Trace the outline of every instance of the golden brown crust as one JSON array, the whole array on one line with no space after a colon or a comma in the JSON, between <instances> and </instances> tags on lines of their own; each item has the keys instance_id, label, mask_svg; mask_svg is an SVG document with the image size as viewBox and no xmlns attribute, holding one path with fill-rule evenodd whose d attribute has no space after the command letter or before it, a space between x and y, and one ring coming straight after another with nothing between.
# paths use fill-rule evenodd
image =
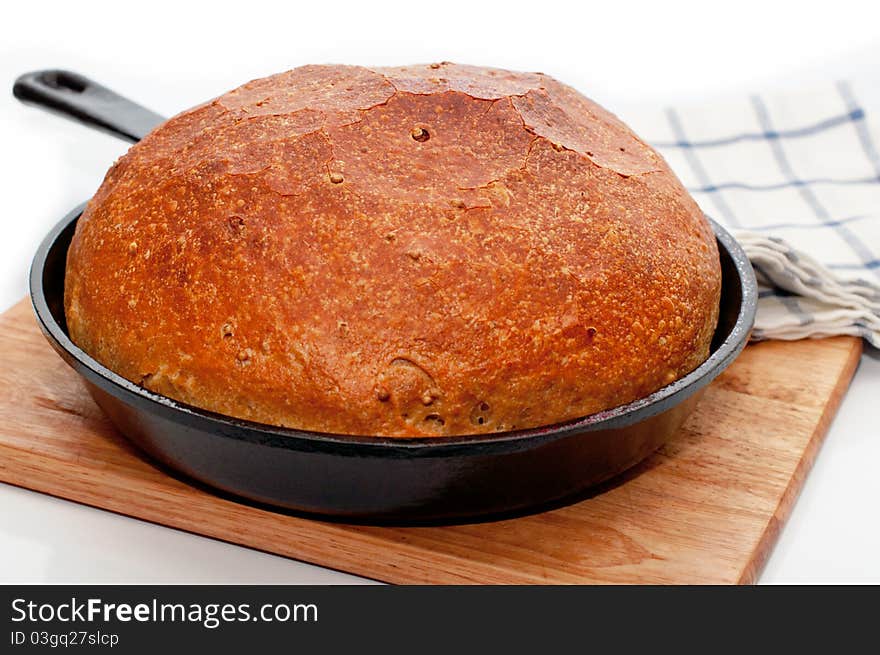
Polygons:
<instances>
[{"instance_id":1,"label":"golden brown crust","mask_svg":"<svg viewBox=\"0 0 880 655\"><path fill-rule=\"evenodd\" d=\"M550 77L443 63L372 70L358 67L308 66L253 82L167 121L114 164L80 221L69 253L65 305L72 340L112 370L159 393L225 414L268 423L336 433L406 436L484 432L542 425L599 411L643 396L692 370L705 359L717 318L721 276L714 236L699 210L662 159L610 113Z\"/></svg>"}]
</instances>

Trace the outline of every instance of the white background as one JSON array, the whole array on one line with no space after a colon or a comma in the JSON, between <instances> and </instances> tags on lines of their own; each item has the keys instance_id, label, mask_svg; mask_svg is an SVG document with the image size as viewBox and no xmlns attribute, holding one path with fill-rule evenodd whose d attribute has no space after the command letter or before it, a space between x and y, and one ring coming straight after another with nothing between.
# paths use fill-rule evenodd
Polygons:
<instances>
[{"instance_id":1,"label":"white background","mask_svg":"<svg viewBox=\"0 0 880 655\"><path fill-rule=\"evenodd\" d=\"M110 163L125 150L126 144L17 103L9 93L14 78L22 72L43 68L66 68L81 72L167 116L251 79L306 63L400 64L447 60L545 72L571 84L626 118L628 106L688 103L732 93L797 85L824 78L851 77L880 81L880 17L872 2L616 2L387 2L233 2L188 3L155 1L143 3L6 2L0 28L0 180L5 210L0 222L0 311L26 295L26 273L33 252L44 233L70 209L93 193ZM0 582L351 582L353 577L102 512L0 484ZM880 477L875 470L880 459L880 358L874 350L866 356L792 516L762 577L763 582L880 582Z\"/></svg>"}]
</instances>

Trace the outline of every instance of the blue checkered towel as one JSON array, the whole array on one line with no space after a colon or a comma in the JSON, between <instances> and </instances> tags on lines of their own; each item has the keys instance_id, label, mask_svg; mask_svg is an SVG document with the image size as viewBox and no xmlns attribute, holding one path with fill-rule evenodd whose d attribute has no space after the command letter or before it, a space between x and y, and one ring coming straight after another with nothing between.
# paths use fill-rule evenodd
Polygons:
<instances>
[{"instance_id":1,"label":"blue checkered towel","mask_svg":"<svg viewBox=\"0 0 880 655\"><path fill-rule=\"evenodd\" d=\"M853 84L844 82L795 94L749 97L709 106L668 109L663 113L626 115L627 120L662 153L706 213L732 230L750 257L761 285L754 339L794 339L844 334L861 336L880 348L880 130L858 99Z\"/></svg>"}]
</instances>

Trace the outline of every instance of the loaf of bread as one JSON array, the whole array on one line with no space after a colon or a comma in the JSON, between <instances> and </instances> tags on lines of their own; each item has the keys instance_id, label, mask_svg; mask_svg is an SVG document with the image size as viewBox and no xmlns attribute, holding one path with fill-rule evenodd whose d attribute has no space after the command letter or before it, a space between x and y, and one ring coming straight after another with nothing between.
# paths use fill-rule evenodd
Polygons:
<instances>
[{"instance_id":1,"label":"loaf of bread","mask_svg":"<svg viewBox=\"0 0 880 655\"><path fill-rule=\"evenodd\" d=\"M79 221L67 261L65 311L72 341L110 369L149 389L200 408L264 423L330 433L406 437L495 432L551 424L604 410L645 396L694 369L707 357L719 310L720 262L711 227L663 159L614 116L571 88L545 75L442 63L389 68L308 66L254 81L166 121L113 165Z\"/></svg>"}]
</instances>

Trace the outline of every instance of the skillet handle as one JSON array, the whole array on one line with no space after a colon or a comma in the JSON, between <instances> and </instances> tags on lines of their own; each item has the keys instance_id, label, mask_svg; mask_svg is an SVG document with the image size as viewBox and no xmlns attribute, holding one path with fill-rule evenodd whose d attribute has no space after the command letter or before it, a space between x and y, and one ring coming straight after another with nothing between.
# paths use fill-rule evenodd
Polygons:
<instances>
[{"instance_id":1,"label":"skillet handle","mask_svg":"<svg viewBox=\"0 0 880 655\"><path fill-rule=\"evenodd\" d=\"M13 95L23 102L39 106L131 142L137 142L155 127L165 121L163 117L119 95L97 83L77 73L61 70L44 70L23 74L14 82Z\"/></svg>"}]
</instances>

